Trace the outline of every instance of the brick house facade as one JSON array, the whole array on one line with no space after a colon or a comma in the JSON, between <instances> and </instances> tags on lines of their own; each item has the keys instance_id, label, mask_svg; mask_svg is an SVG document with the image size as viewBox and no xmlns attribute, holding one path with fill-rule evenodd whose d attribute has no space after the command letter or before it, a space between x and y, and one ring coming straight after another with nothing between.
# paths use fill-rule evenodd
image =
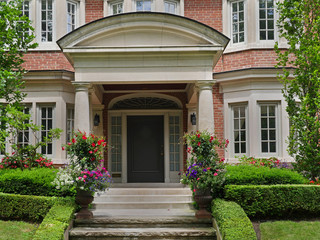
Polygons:
<instances>
[{"instance_id":1,"label":"brick house facade","mask_svg":"<svg viewBox=\"0 0 320 240\"><path fill-rule=\"evenodd\" d=\"M269 157L274 156L286 161L290 161L285 141L289 131L289 123L285 110L286 104L281 93L281 84L277 81L276 55L273 49L275 41L279 41L280 47L286 48L286 41L277 38L275 0L85 0L28 0L24 12L33 21L38 48L25 54L24 66L29 72L25 75L27 96L25 102L31 111L34 123L50 122L50 127L62 128L64 132L61 138L53 143L52 148L44 151L57 164L64 164L66 157L60 146L69 140L73 128L105 136L113 148L106 153L106 165L113 174L115 181L124 182L146 181L167 182L179 182L178 172L183 170L186 159L185 147L180 142L184 132L207 129L221 138L229 139L230 144L226 152L220 151L220 156L231 162L242 156ZM143 180L136 180L134 172L150 172ZM159 177L154 179L147 176L160 170ZM154 139L161 134L160 140L154 143L149 139ZM191 122L191 115L196 116L196 124ZM137 126L133 132L127 126ZM147 150L138 146L145 143ZM149 128L142 129L144 121ZM35 141L28 135L29 142Z\"/></svg>"}]
</instances>

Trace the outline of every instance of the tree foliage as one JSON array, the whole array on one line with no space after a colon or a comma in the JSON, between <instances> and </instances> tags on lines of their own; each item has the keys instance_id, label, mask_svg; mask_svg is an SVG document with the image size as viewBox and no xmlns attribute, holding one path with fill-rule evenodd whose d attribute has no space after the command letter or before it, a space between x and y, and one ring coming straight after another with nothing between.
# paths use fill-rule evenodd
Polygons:
<instances>
[{"instance_id":1,"label":"tree foliage","mask_svg":"<svg viewBox=\"0 0 320 240\"><path fill-rule=\"evenodd\" d=\"M32 33L34 29L32 28L31 23L27 16L22 15L21 11L23 2L22 0L16 0L14 1L0 2L0 99L4 99L5 103L0 105L0 121L1 125L0 130L0 144L2 151L4 148L5 138L10 135L10 130L19 128L28 117L21 113L23 107L21 103L25 95L20 91L23 89L24 83L21 78L25 72L22 66L23 60L23 55L30 49L34 48L38 45L33 42L34 36Z\"/></svg>"},{"instance_id":2,"label":"tree foliage","mask_svg":"<svg viewBox=\"0 0 320 240\"><path fill-rule=\"evenodd\" d=\"M284 86L283 90L283 94L288 104L287 109L290 121L289 152L295 159L295 168L300 172L304 172L308 177L314 178L320 175L320 74L320 0L284 0L278 4L279 16L278 27L280 32L280 36L287 40L289 46L287 50L280 49L277 43L276 48L278 56L278 66L288 66L293 67L292 70L287 69L279 76Z\"/></svg>"}]
</instances>

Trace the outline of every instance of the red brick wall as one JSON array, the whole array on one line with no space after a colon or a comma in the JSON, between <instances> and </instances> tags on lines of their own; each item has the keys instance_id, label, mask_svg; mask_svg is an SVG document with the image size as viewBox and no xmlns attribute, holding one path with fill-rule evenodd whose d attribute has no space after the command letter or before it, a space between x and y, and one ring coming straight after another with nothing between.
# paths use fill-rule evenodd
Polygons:
<instances>
[{"instance_id":1,"label":"red brick wall","mask_svg":"<svg viewBox=\"0 0 320 240\"><path fill-rule=\"evenodd\" d=\"M25 62L22 66L27 70L63 70L74 71L74 69L61 51L35 51L33 52L29 52L24 55L24 58Z\"/></svg>"},{"instance_id":2,"label":"red brick wall","mask_svg":"<svg viewBox=\"0 0 320 240\"><path fill-rule=\"evenodd\" d=\"M85 9L86 13L86 17L85 19L86 23L99 19L103 17L103 0L86 0L86 5Z\"/></svg>"},{"instance_id":3,"label":"red brick wall","mask_svg":"<svg viewBox=\"0 0 320 240\"><path fill-rule=\"evenodd\" d=\"M259 50L248 50L232 53L228 53L223 55L214 69L214 72L221 72L234 70L241 69L259 67L274 67L277 62L276 59L276 54L274 50L272 49L261 49Z\"/></svg>"},{"instance_id":4,"label":"red brick wall","mask_svg":"<svg viewBox=\"0 0 320 240\"><path fill-rule=\"evenodd\" d=\"M103 112L103 122L104 136L108 136L108 106L110 103L112 99L125 95L130 94L131 93L105 93L104 96L103 104L105 105L105 108ZM180 92L175 92L171 93L161 93L163 94L173 96L179 99L180 100L183 107L183 132L187 131L188 111L186 107L187 99L186 93ZM183 163L184 167L186 165L187 153L186 151L183 151ZM105 167L109 166L108 165L108 155L109 154L105 153Z\"/></svg>"},{"instance_id":5,"label":"red brick wall","mask_svg":"<svg viewBox=\"0 0 320 240\"><path fill-rule=\"evenodd\" d=\"M185 0L185 17L187 17L198 21L208 25L212 27L218 31L222 32L222 0Z\"/></svg>"},{"instance_id":6,"label":"red brick wall","mask_svg":"<svg viewBox=\"0 0 320 240\"><path fill-rule=\"evenodd\" d=\"M213 87L213 94L214 114L214 121L215 133L219 140L223 140L224 138L224 116L223 105L224 103L223 98L223 94L221 93L219 93L219 84L215 84ZM223 149L217 149L218 153L220 158L224 158L225 154Z\"/></svg>"}]
</instances>

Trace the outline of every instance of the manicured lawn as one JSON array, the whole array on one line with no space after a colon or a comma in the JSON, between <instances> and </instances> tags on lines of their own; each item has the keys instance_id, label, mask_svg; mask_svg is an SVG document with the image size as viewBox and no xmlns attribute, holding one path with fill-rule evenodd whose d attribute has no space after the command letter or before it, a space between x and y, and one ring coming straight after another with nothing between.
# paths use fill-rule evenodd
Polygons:
<instances>
[{"instance_id":1,"label":"manicured lawn","mask_svg":"<svg viewBox=\"0 0 320 240\"><path fill-rule=\"evenodd\" d=\"M304 240L302 239L311 240L320 240L320 221L302 221L298 222L288 221L275 221L273 222L269 222L261 223L260 226L261 236L261 240Z\"/></svg>"},{"instance_id":2,"label":"manicured lawn","mask_svg":"<svg viewBox=\"0 0 320 240\"><path fill-rule=\"evenodd\" d=\"M15 239L24 240L31 240L37 228L37 224L32 224L20 221L1 221L0 219L0 240L11 240Z\"/></svg>"}]
</instances>

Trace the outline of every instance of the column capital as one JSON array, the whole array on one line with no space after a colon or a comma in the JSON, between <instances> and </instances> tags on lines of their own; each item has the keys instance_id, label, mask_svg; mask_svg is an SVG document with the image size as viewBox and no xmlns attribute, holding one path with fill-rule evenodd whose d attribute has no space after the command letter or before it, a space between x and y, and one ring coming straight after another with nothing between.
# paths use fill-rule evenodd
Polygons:
<instances>
[{"instance_id":1,"label":"column capital","mask_svg":"<svg viewBox=\"0 0 320 240\"><path fill-rule=\"evenodd\" d=\"M195 84L195 86L198 91L201 90L212 90L213 85L216 83L216 80L199 80L201 81L197 81Z\"/></svg>"},{"instance_id":2,"label":"column capital","mask_svg":"<svg viewBox=\"0 0 320 240\"><path fill-rule=\"evenodd\" d=\"M88 82L85 82L73 81L72 84L75 88L76 92L81 91L87 91L85 92L89 91L89 88L90 90L92 84Z\"/></svg>"}]
</instances>

